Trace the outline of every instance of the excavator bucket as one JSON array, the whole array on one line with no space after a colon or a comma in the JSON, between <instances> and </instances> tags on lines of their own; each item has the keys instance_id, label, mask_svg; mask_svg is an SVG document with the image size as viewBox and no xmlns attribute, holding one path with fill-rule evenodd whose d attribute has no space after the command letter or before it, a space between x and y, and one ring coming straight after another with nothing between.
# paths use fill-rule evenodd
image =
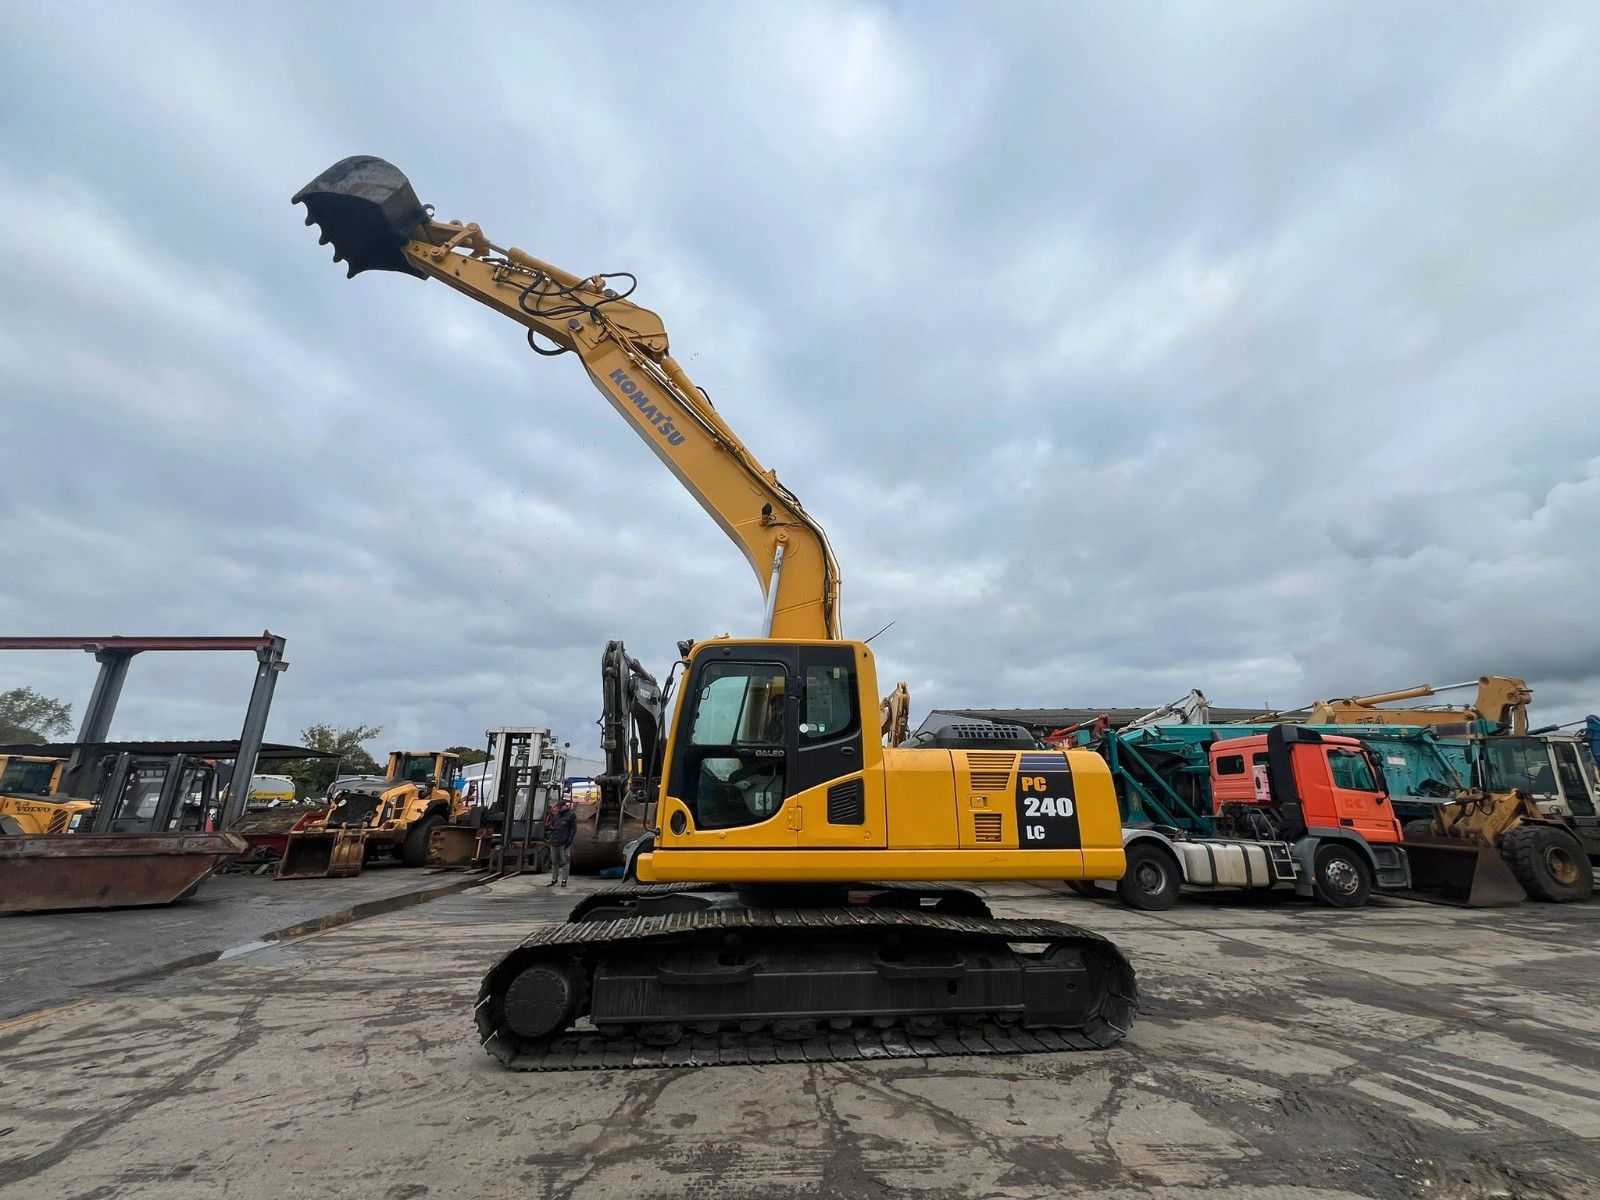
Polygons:
<instances>
[{"instance_id":1,"label":"excavator bucket","mask_svg":"<svg viewBox=\"0 0 1600 1200\"><path fill-rule=\"evenodd\" d=\"M363 865L365 848L365 830L361 828L324 830L294 833L288 837L284 853L279 863L275 879L333 878L350 877L360 873Z\"/></svg>"},{"instance_id":2,"label":"excavator bucket","mask_svg":"<svg viewBox=\"0 0 1600 1200\"><path fill-rule=\"evenodd\" d=\"M1490 845L1456 838L1407 838L1404 848L1411 866L1412 884L1411 891L1418 899L1467 907L1494 907L1520 904L1528 898L1526 893L1496 848Z\"/></svg>"},{"instance_id":3,"label":"excavator bucket","mask_svg":"<svg viewBox=\"0 0 1600 1200\"><path fill-rule=\"evenodd\" d=\"M389 270L424 277L408 263L401 249L429 217L405 175L387 161L372 156L352 156L330 167L294 195L292 203L303 203L307 208L306 224L320 227L319 244L333 244L335 262L345 262L350 277L367 270Z\"/></svg>"}]
</instances>

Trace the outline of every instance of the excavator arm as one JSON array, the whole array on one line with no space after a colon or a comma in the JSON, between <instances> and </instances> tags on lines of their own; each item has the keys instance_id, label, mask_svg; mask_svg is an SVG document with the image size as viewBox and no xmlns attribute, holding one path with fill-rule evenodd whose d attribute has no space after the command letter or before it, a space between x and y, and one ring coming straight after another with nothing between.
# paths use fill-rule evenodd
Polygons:
<instances>
[{"instance_id":1,"label":"excavator arm","mask_svg":"<svg viewBox=\"0 0 1600 1200\"><path fill-rule=\"evenodd\" d=\"M1469 720L1487 721L1499 727L1498 731L1521 735L1526 734L1528 727L1528 706L1532 699L1532 691L1520 677L1483 676L1476 680L1437 686L1427 684L1368 695L1317 701L1311 707L1307 724L1401 724L1442 725ZM1471 687L1477 688L1476 698L1470 706L1405 708L1393 706L1402 701L1432 697L1444 692L1464 690Z\"/></svg>"},{"instance_id":2,"label":"excavator arm","mask_svg":"<svg viewBox=\"0 0 1600 1200\"><path fill-rule=\"evenodd\" d=\"M366 270L386 270L435 279L525 326L532 349L548 356L575 352L596 387L739 547L754 570L766 600L764 636L786 640L841 639L838 568L824 532L771 470L762 466L673 357L664 326L657 314L632 302L633 278L617 275L582 278L517 249L493 245L476 224L434 221L403 174L382 159L357 155L334 165L293 196L307 207L306 224L316 224L352 277ZM626 278L625 291L611 285Z\"/></svg>"}]
</instances>

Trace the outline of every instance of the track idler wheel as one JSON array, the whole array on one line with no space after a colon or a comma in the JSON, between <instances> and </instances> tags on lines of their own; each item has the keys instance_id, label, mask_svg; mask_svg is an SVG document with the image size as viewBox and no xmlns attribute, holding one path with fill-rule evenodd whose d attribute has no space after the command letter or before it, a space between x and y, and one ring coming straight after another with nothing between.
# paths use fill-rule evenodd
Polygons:
<instances>
[{"instance_id":1,"label":"track idler wheel","mask_svg":"<svg viewBox=\"0 0 1600 1200\"><path fill-rule=\"evenodd\" d=\"M502 1007L503 1018L507 1027L521 1038L537 1041L551 1037L567 1028L577 1016L584 995L585 981L581 968L575 963L544 961L529 966L514 978L508 988Z\"/></svg>"}]
</instances>

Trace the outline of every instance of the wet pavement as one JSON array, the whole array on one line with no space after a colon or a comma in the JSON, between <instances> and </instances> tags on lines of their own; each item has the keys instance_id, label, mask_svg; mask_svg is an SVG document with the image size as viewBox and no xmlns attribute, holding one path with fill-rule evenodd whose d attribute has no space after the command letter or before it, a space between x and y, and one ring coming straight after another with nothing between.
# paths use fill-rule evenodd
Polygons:
<instances>
[{"instance_id":1,"label":"wet pavement","mask_svg":"<svg viewBox=\"0 0 1600 1200\"><path fill-rule=\"evenodd\" d=\"M1181 1198L1520 1197L1547 1200L1600 1196L1600 904L1468 911L1388 900L1360 913L1231 897L1195 900L1155 916L1029 884L986 887L998 914L1073 920L1117 939L1139 969L1146 1010L1124 1047L1092 1054L546 1074L506 1073L477 1047L469 1016L482 970L535 923L561 917L587 881L560 897L528 879L497 883L246 954L112 989L81 987L61 1005L0 1023L0 1193L30 1197L458 1197L884 1197L1053 1196Z\"/></svg>"},{"instance_id":2,"label":"wet pavement","mask_svg":"<svg viewBox=\"0 0 1600 1200\"><path fill-rule=\"evenodd\" d=\"M0 1020L70 1000L108 984L158 973L174 965L232 951L271 933L339 915L353 907L371 905L462 882L462 873L414 870L379 863L350 879L275 880L269 875L226 874L209 877L190 900L164 907L0 916Z\"/></svg>"}]
</instances>

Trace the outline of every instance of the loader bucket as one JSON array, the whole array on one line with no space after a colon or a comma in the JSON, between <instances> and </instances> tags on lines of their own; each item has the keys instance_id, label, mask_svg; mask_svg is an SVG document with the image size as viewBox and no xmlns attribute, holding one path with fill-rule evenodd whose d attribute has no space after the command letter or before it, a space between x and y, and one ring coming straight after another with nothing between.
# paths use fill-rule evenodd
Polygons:
<instances>
[{"instance_id":1,"label":"loader bucket","mask_svg":"<svg viewBox=\"0 0 1600 1200\"><path fill-rule=\"evenodd\" d=\"M365 831L358 828L303 832L290 834L276 873L275 879L334 878L356 876L362 869L365 847Z\"/></svg>"},{"instance_id":2,"label":"loader bucket","mask_svg":"<svg viewBox=\"0 0 1600 1200\"><path fill-rule=\"evenodd\" d=\"M1412 885L1410 892L1416 899L1468 907L1495 907L1519 904L1527 899L1526 893L1496 848L1464 839L1429 837L1405 840L1404 849L1411 865Z\"/></svg>"},{"instance_id":3,"label":"loader bucket","mask_svg":"<svg viewBox=\"0 0 1600 1200\"><path fill-rule=\"evenodd\" d=\"M307 209L306 224L320 227L319 244L333 244L335 261L347 263L348 278L367 270L388 270L424 277L408 263L401 249L428 217L404 174L385 160L369 156L353 156L336 163L296 193L291 203L304 203Z\"/></svg>"},{"instance_id":4,"label":"loader bucket","mask_svg":"<svg viewBox=\"0 0 1600 1200\"><path fill-rule=\"evenodd\" d=\"M431 830L428 844L426 864L431 867L452 868L469 866L476 860L479 846L479 831L476 827L464 826L439 826Z\"/></svg>"}]
</instances>

